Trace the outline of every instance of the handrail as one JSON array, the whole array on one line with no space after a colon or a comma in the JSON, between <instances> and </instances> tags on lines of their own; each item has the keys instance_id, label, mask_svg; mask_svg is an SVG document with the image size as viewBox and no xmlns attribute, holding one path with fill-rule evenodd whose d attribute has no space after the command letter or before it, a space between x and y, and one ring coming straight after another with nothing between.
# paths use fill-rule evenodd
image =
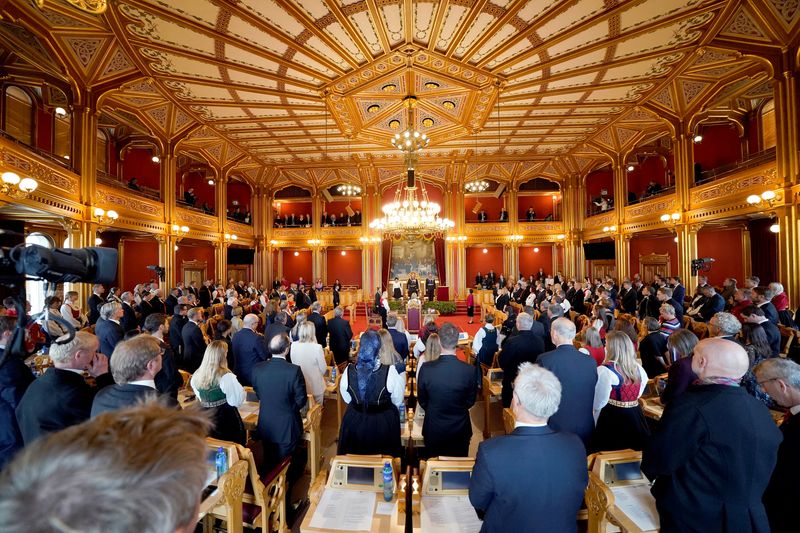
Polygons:
<instances>
[{"instance_id":1,"label":"handrail","mask_svg":"<svg viewBox=\"0 0 800 533\"><path fill-rule=\"evenodd\" d=\"M703 170L701 173L702 179L695 181L695 185L701 185L724 177L741 170L755 167L775 159L776 157L776 148L774 147L749 155L747 159L718 167L708 170Z\"/></svg>"},{"instance_id":2,"label":"handrail","mask_svg":"<svg viewBox=\"0 0 800 533\"><path fill-rule=\"evenodd\" d=\"M33 146L16 138L4 130L0 129L0 136L19 145L27 150L36 154L62 167L74 172L74 169L70 160L57 156L51 152L38 147Z\"/></svg>"}]
</instances>

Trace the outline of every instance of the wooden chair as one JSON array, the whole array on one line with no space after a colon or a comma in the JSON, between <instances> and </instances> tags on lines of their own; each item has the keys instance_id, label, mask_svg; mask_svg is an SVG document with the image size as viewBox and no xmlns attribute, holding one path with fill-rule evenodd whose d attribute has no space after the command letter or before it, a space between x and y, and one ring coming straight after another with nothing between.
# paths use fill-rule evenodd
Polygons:
<instances>
[{"instance_id":1,"label":"wooden chair","mask_svg":"<svg viewBox=\"0 0 800 533\"><path fill-rule=\"evenodd\" d=\"M210 515L221 518L226 521L227 527L227 531L231 533L241 533L243 530L243 498L248 472L248 463L242 459L234 463L220 479L219 484L219 488L222 492L224 504L215 508L211 511Z\"/></svg>"},{"instance_id":2,"label":"wooden chair","mask_svg":"<svg viewBox=\"0 0 800 533\"><path fill-rule=\"evenodd\" d=\"M780 346L780 356L785 358L789 352L791 346L797 335L797 331L791 328L785 326L781 324L778 325L781 337Z\"/></svg>"},{"instance_id":3,"label":"wooden chair","mask_svg":"<svg viewBox=\"0 0 800 533\"><path fill-rule=\"evenodd\" d=\"M307 416L309 431L304 433L303 438L309 442L308 451L309 458L308 462L312 481L320 472L322 460L321 429L322 405L315 403L308 411Z\"/></svg>"},{"instance_id":4,"label":"wooden chair","mask_svg":"<svg viewBox=\"0 0 800 533\"><path fill-rule=\"evenodd\" d=\"M406 311L406 329L409 333L418 334L422 327L421 304L408 304Z\"/></svg>"},{"instance_id":5,"label":"wooden chair","mask_svg":"<svg viewBox=\"0 0 800 533\"><path fill-rule=\"evenodd\" d=\"M510 408L503 408L503 417L504 427L506 434L510 434L514 431L515 427L515 423L516 421L513 412Z\"/></svg>"},{"instance_id":6,"label":"wooden chair","mask_svg":"<svg viewBox=\"0 0 800 533\"><path fill-rule=\"evenodd\" d=\"M242 519L245 525L251 528L261 528L263 533L289 533L286 521L285 496L287 488L287 473L290 462L290 457L286 458L270 472L263 476L259 475L254 456L250 449L237 444L236 447L243 462L248 464L248 475L242 500Z\"/></svg>"}]
</instances>

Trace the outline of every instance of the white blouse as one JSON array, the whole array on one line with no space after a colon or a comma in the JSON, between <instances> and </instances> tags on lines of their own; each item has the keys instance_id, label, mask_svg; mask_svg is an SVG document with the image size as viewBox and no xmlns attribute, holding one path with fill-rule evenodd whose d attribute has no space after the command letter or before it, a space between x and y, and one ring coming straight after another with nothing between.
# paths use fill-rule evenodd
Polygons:
<instances>
[{"instance_id":1,"label":"white blouse","mask_svg":"<svg viewBox=\"0 0 800 533\"><path fill-rule=\"evenodd\" d=\"M388 391L391 395L391 402L398 407L404 403L405 391L405 379L398 373L393 365L389 367L386 385ZM348 369L346 368L342 374L340 382L340 393L345 403L349 404L352 400L348 390L349 381L348 376Z\"/></svg>"},{"instance_id":2,"label":"white blouse","mask_svg":"<svg viewBox=\"0 0 800 533\"><path fill-rule=\"evenodd\" d=\"M322 403L324 399L325 385L324 377L327 367L324 357L322 346L315 342L292 342L290 350L290 355L292 363L301 367L301 368L308 392L313 395L317 403Z\"/></svg>"},{"instance_id":3,"label":"white blouse","mask_svg":"<svg viewBox=\"0 0 800 533\"><path fill-rule=\"evenodd\" d=\"M612 388L620 383L619 377L605 366L601 365L597 369L598 378L595 389L593 408L594 419L596 423L601 410L608 403ZM647 386L648 376L642 366L637 364L640 376L640 388L637 399L642 395Z\"/></svg>"},{"instance_id":4,"label":"white blouse","mask_svg":"<svg viewBox=\"0 0 800 533\"><path fill-rule=\"evenodd\" d=\"M221 390L226 396L227 403L234 407L238 407L242 405L247 397L243 387L238 381L237 377L232 372L228 372L219 379L219 386ZM193 375L190 383L197 399L199 400L200 396L196 384L195 374Z\"/></svg>"},{"instance_id":5,"label":"white blouse","mask_svg":"<svg viewBox=\"0 0 800 533\"><path fill-rule=\"evenodd\" d=\"M74 309L71 305L67 303L63 303L60 309L61 316L68 322L76 328L81 328L83 324L87 320L85 316L81 311L80 315L81 320L78 320L73 317L72 310Z\"/></svg>"}]
</instances>

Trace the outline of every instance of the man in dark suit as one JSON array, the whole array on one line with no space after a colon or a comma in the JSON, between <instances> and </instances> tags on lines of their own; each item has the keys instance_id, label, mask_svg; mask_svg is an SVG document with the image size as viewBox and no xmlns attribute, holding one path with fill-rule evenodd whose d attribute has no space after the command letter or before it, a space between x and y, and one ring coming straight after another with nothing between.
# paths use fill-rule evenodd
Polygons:
<instances>
[{"instance_id":1,"label":"man in dark suit","mask_svg":"<svg viewBox=\"0 0 800 533\"><path fill-rule=\"evenodd\" d=\"M201 287L198 292L198 298L200 306L204 308L208 308L211 304L212 297L211 280L206 280Z\"/></svg>"},{"instance_id":2,"label":"man in dark suit","mask_svg":"<svg viewBox=\"0 0 800 533\"><path fill-rule=\"evenodd\" d=\"M577 532L576 515L583 501L588 478L584 445L578 437L568 432L558 432L547 426L548 418L556 412L562 397L559 381L552 372L526 362L521 368L515 382L512 408L516 422L515 430L509 435L492 438L480 444L470 482L469 493L470 502L483 520L482 532L523 532L530 533Z\"/></svg>"},{"instance_id":3,"label":"man in dark suit","mask_svg":"<svg viewBox=\"0 0 800 533\"><path fill-rule=\"evenodd\" d=\"M199 290L197 286L197 282L193 280L193 281L189 282L187 286L185 288L184 294L188 293L193 295L197 298L199 298Z\"/></svg>"},{"instance_id":4,"label":"man in dark suit","mask_svg":"<svg viewBox=\"0 0 800 533\"><path fill-rule=\"evenodd\" d=\"M642 285L642 297L638 307L638 314L641 321L647 317L659 318L660 311L659 313L660 303L657 299L656 295L652 294L652 288L648 285Z\"/></svg>"},{"instance_id":5,"label":"man in dark suit","mask_svg":"<svg viewBox=\"0 0 800 533\"><path fill-rule=\"evenodd\" d=\"M17 322L15 317L5 316L0 316L0 471L8 463L17 451L24 446L15 414L15 410L28 387L35 380L30 368L24 363L24 356L10 353L9 343Z\"/></svg>"},{"instance_id":6,"label":"man in dark suit","mask_svg":"<svg viewBox=\"0 0 800 533\"><path fill-rule=\"evenodd\" d=\"M544 337L536 334L532 330L534 322L533 317L526 313L520 313L516 318L516 328L518 333L510 338L504 343L498 359L499 364L503 371L502 401L504 407L510 407L513 393L512 386L517 376L517 372L521 363L525 362L536 363L537 359L545 350Z\"/></svg>"},{"instance_id":7,"label":"man in dark suit","mask_svg":"<svg viewBox=\"0 0 800 533\"><path fill-rule=\"evenodd\" d=\"M643 367L651 379L667 371L666 365L667 337L660 332L660 324L658 320L648 316L644 321L648 334L639 342L639 352L642 362Z\"/></svg>"},{"instance_id":8,"label":"man in dark suit","mask_svg":"<svg viewBox=\"0 0 800 533\"><path fill-rule=\"evenodd\" d=\"M761 500L775 466L781 434L764 404L752 397L739 383L749 366L747 353L742 347L723 339L704 339L695 346L691 367L701 382L692 386L667 406L661 420L659 431L653 435L643 452L641 470L654 482L651 492L655 498L662 532L711 531L769 531L767 516Z\"/></svg>"},{"instance_id":9,"label":"man in dark suit","mask_svg":"<svg viewBox=\"0 0 800 533\"><path fill-rule=\"evenodd\" d=\"M169 342L176 357L180 361L183 357L183 350L182 331L183 327L188 321L187 315L189 308L189 306L185 304L178 304L173 310L173 314L170 320L169 327Z\"/></svg>"},{"instance_id":10,"label":"man in dark suit","mask_svg":"<svg viewBox=\"0 0 800 533\"><path fill-rule=\"evenodd\" d=\"M741 315L745 322L760 324L764 330L771 348L773 357L780 355L781 336L779 328L765 316L762 309L752 305L742 310Z\"/></svg>"},{"instance_id":11,"label":"man in dark suit","mask_svg":"<svg viewBox=\"0 0 800 533\"><path fill-rule=\"evenodd\" d=\"M685 296L685 288L682 284L679 276L671 276L668 280L670 283L673 292L672 297L676 302L680 303L682 307L684 306Z\"/></svg>"},{"instance_id":12,"label":"man in dark suit","mask_svg":"<svg viewBox=\"0 0 800 533\"><path fill-rule=\"evenodd\" d=\"M119 320L124 332L126 332L137 329L138 323L135 311L133 307L134 303L133 294L129 291L127 291L122 293L120 298L123 312L122 318Z\"/></svg>"},{"instance_id":13,"label":"man in dark suit","mask_svg":"<svg viewBox=\"0 0 800 533\"><path fill-rule=\"evenodd\" d=\"M223 307L223 318L226 320L231 320L233 315L233 309L239 305L238 298L234 296L230 296L232 297L227 298L226 302Z\"/></svg>"},{"instance_id":14,"label":"man in dark suit","mask_svg":"<svg viewBox=\"0 0 800 533\"><path fill-rule=\"evenodd\" d=\"M475 403L477 388L474 368L456 358L455 351L458 341L458 329L452 324L446 321L438 332L442 346L442 355L436 360L425 364L418 376L418 400L425 412L422 434L429 457L443 456L468 457L469 448L472 432L469 410Z\"/></svg>"},{"instance_id":15,"label":"man in dark suit","mask_svg":"<svg viewBox=\"0 0 800 533\"><path fill-rule=\"evenodd\" d=\"M406 297L410 298L412 294L416 294L419 298L420 295L419 288L419 281L416 277L416 274L412 273L406 284Z\"/></svg>"},{"instance_id":16,"label":"man in dark suit","mask_svg":"<svg viewBox=\"0 0 800 533\"><path fill-rule=\"evenodd\" d=\"M621 295L621 305L623 312L628 313L635 316L638 303L636 295L636 291L632 287L631 283L628 279L623 282L623 291Z\"/></svg>"},{"instance_id":17,"label":"man in dark suit","mask_svg":"<svg viewBox=\"0 0 800 533\"><path fill-rule=\"evenodd\" d=\"M16 410L16 416L24 442L28 445L43 434L58 431L89 419L93 400L98 390L113 384L113 379L108 371L108 358L98 353L99 341L96 336L84 331L78 331L69 343L60 344L55 341L51 346L49 354L55 367L50 369L29 385ZM81 375L84 370L96 379L96 387L89 386ZM66 340L66 336L60 338Z\"/></svg>"},{"instance_id":18,"label":"man in dark suit","mask_svg":"<svg viewBox=\"0 0 800 533\"><path fill-rule=\"evenodd\" d=\"M272 339L280 333L288 333L289 329L286 324L288 319L288 315L284 310L276 314L274 322L265 328L264 335L264 342L268 352L269 351L268 346Z\"/></svg>"},{"instance_id":19,"label":"man in dark suit","mask_svg":"<svg viewBox=\"0 0 800 533\"><path fill-rule=\"evenodd\" d=\"M334 317L328 323L328 329L330 337L330 347L333 353L334 360L338 365L349 360L350 350L350 344L353 337L353 333L349 321L342 318L344 310L338 306L334 308Z\"/></svg>"},{"instance_id":20,"label":"man in dark suit","mask_svg":"<svg viewBox=\"0 0 800 533\"><path fill-rule=\"evenodd\" d=\"M311 312L307 318L308 321L314 324L317 343L321 345L323 349L327 347L328 326L327 321L324 316L320 313L321 309L321 304L316 300L310 307Z\"/></svg>"},{"instance_id":21,"label":"man in dark suit","mask_svg":"<svg viewBox=\"0 0 800 533\"><path fill-rule=\"evenodd\" d=\"M707 322L717 313L723 311L725 306L725 301L720 294L718 294L712 285L705 285L701 290L705 300L698 313L693 317L696 320Z\"/></svg>"},{"instance_id":22,"label":"man in dark suit","mask_svg":"<svg viewBox=\"0 0 800 533\"><path fill-rule=\"evenodd\" d=\"M100 352L110 359L115 347L123 339L125 332L119 321L123 315L122 305L117 302L109 302L102 306L100 312L100 317L95 326L95 333L100 342Z\"/></svg>"},{"instance_id":23,"label":"man in dark suit","mask_svg":"<svg viewBox=\"0 0 800 533\"><path fill-rule=\"evenodd\" d=\"M131 339L120 343L116 349L111 362L111 372L116 383L101 390L95 395L91 410L91 418L106 412L134 406L138 403L152 399L158 398L167 405L178 407L178 401L170 396L159 394L156 388L155 377L161 370L162 362L160 341L149 335L139 335ZM151 315L153 317L164 316L160 313Z\"/></svg>"},{"instance_id":24,"label":"man in dark suit","mask_svg":"<svg viewBox=\"0 0 800 533\"><path fill-rule=\"evenodd\" d=\"M161 370L157 372L154 378L155 386L159 393L166 394L177 401L178 390L183 386L183 378L179 372L174 350L165 338L168 334L167 316L160 313L154 313L149 316L145 322L143 329L143 333L153 337L158 341L161 352Z\"/></svg>"},{"instance_id":25,"label":"man in dark suit","mask_svg":"<svg viewBox=\"0 0 800 533\"><path fill-rule=\"evenodd\" d=\"M193 374L199 367L202 362L205 352L207 346L205 338L201 331L199 326L203 323L203 310L200 308L193 308L188 311L187 316L188 320L182 329L181 333L183 348L182 364L181 368Z\"/></svg>"},{"instance_id":26,"label":"man in dark suit","mask_svg":"<svg viewBox=\"0 0 800 533\"><path fill-rule=\"evenodd\" d=\"M170 293L164 301L165 312L172 312L175 306L179 303L178 298L180 295L180 289L174 287L170 292Z\"/></svg>"},{"instance_id":27,"label":"man in dark suit","mask_svg":"<svg viewBox=\"0 0 800 533\"><path fill-rule=\"evenodd\" d=\"M773 296L773 291L764 286L759 286L751 289L751 296L753 304L760 308L763 311L766 318L776 326L779 322L779 318L777 310L771 300Z\"/></svg>"},{"instance_id":28,"label":"man in dark suit","mask_svg":"<svg viewBox=\"0 0 800 533\"><path fill-rule=\"evenodd\" d=\"M244 386L248 386L252 385L252 372L255 365L267 359L268 355L267 348L262 337L256 330L258 326L259 322L258 316L252 313L245 316L243 320L243 328L234 335L232 341L232 347L235 363L235 373L239 382Z\"/></svg>"},{"instance_id":29,"label":"man in dark suit","mask_svg":"<svg viewBox=\"0 0 800 533\"><path fill-rule=\"evenodd\" d=\"M585 445L589 440L594 429L593 406L595 386L597 381L597 366L594 359L579 351L572 345L577 331L575 324L568 319L562 317L551 321L551 336L555 349L539 356L537 363L555 374L562 386L562 400L558 410L549 420L549 425L555 430L575 433L582 439Z\"/></svg>"},{"instance_id":30,"label":"man in dark suit","mask_svg":"<svg viewBox=\"0 0 800 533\"><path fill-rule=\"evenodd\" d=\"M764 361L757 366L754 371L757 381L766 393L781 406L789 410L780 427L783 437L777 453L777 461L768 486L764 494L763 499L772 533L791 533L797 530L797 520L795 506L800 499L800 486L797 482L800 477L800 456L797 452L800 447L800 408L800 365L790 359L772 358Z\"/></svg>"},{"instance_id":31,"label":"man in dark suit","mask_svg":"<svg viewBox=\"0 0 800 533\"><path fill-rule=\"evenodd\" d=\"M658 289L657 288L656 297L659 303L659 308L662 303L667 303L673 306L675 313L675 317L681 325L684 314L684 310L681 302L676 301L673 297L672 289L666 286Z\"/></svg>"},{"instance_id":32,"label":"man in dark suit","mask_svg":"<svg viewBox=\"0 0 800 533\"><path fill-rule=\"evenodd\" d=\"M428 301L433 301L435 297L435 293L436 283L434 279L432 278L430 273L426 276L425 287L426 294Z\"/></svg>"},{"instance_id":33,"label":"man in dark suit","mask_svg":"<svg viewBox=\"0 0 800 533\"><path fill-rule=\"evenodd\" d=\"M404 333L397 330L397 323L398 319L397 314L393 312L387 316L387 329L392 339L394 348L404 361L406 360L409 354L409 348L408 339Z\"/></svg>"},{"instance_id":34,"label":"man in dark suit","mask_svg":"<svg viewBox=\"0 0 800 533\"><path fill-rule=\"evenodd\" d=\"M495 284L496 280L496 276L493 270L494 269L490 269L486 276L489 286L493 286Z\"/></svg>"},{"instance_id":35,"label":"man in dark suit","mask_svg":"<svg viewBox=\"0 0 800 533\"><path fill-rule=\"evenodd\" d=\"M105 303L105 299L101 296L106 292L102 284L95 284L93 287L93 291L88 300L88 316L87 316L90 326L96 323L100 317L100 308Z\"/></svg>"}]
</instances>

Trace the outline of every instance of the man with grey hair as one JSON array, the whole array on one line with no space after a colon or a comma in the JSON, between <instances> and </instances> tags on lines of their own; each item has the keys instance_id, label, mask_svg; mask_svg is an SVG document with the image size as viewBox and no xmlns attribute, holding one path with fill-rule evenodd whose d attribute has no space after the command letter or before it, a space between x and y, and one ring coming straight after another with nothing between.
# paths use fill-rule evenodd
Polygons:
<instances>
[{"instance_id":1,"label":"man with grey hair","mask_svg":"<svg viewBox=\"0 0 800 533\"><path fill-rule=\"evenodd\" d=\"M122 305L118 302L110 302L103 305L100 310L100 317L95 326L95 334L98 338L100 342L100 352L110 358L117 344L123 339L125 332L120 323L123 313Z\"/></svg>"},{"instance_id":2,"label":"man with grey hair","mask_svg":"<svg viewBox=\"0 0 800 533\"><path fill-rule=\"evenodd\" d=\"M352 329L349 322L343 318L344 309L340 306L334 307L334 316L328 323L328 329L330 337L330 348L333 353L334 360L337 365L348 361L350 353L351 343L353 336Z\"/></svg>"},{"instance_id":3,"label":"man with grey hair","mask_svg":"<svg viewBox=\"0 0 800 533\"><path fill-rule=\"evenodd\" d=\"M558 410L562 397L562 388L558 379L552 372L530 363L523 363L514 382L513 400L511 406L515 419L515 430L509 435L492 438L480 444L470 482L469 493L470 502L484 521L481 531L558 532L576 531L575 517L582 503L588 479L585 448L580 439L572 433L557 431L548 426L548 419Z\"/></svg>"},{"instance_id":4,"label":"man with grey hair","mask_svg":"<svg viewBox=\"0 0 800 533\"><path fill-rule=\"evenodd\" d=\"M321 313L321 306L320 302L316 301L311 304L310 309L311 313L308 315L307 320L315 325L315 335L317 343L321 345L324 350L327 346L328 326L327 321Z\"/></svg>"},{"instance_id":5,"label":"man with grey hair","mask_svg":"<svg viewBox=\"0 0 800 533\"><path fill-rule=\"evenodd\" d=\"M508 338L504 344L498 359L499 365L503 370L502 401L504 407L510 407L512 398L512 385L516 377L519 366L525 362L536 363L538 356L545 351L544 339L532 331L534 320L532 316L526 313L520 313L516 318L516 327L518 334Z\"/></svg>"},{"instance_id":6,"label":"man with grey hair","mask_svg":"<svg viewBox=\"0 0 800 533\"><path fill-rule=\"evenodd\" d=\"M259 319L257 315L250 313L245 316L243 320L243 326L241 330L234 334L232 341L232 348L235 364L234 372L242 386L250 386L252 383L252 374L253 368L256 364L268 359L267 345L265 345L263 336L256 331L259 324Z\"/></svg>"},{"instance_id":7,"label":"man with grey hair","mask_svg":"<svg viewBox=\"0 0 800 533\"><path fill-rule=\"evenodd\" d=\"M800 499L800 486L797 482L800 477L800 460L796 451L800 448L800 404L800 365L790 359L772 358L764 361L755 367L754 372L759 385L774 401L788 410L780 427L783 437L777 453L777 462L770 481L763 498L772 533L788 533L797 530L797 519L794 506Z\"/></svg>"},{"instance_id":8,"label":"man with grey hair","mask_svg":"<svg viewBox=\"0 0 800 533\"><path fill-rule=\"evenodd\" d=\"M781 434L763 403L751 396L739 383L749 367L748 356L744 348L724 339L710 338L700 341L695 347L692 358L692 370L698 379L687 391L670 402L662 417L658 432L653 435L643 451L641 469L654 482L651 492L655 498L662 532L707 531L769 531L768 520L761 500L775 465Z\"/></svg>"},{"instance_id":9,"label":"man with grey hair","mask_svg":"<svg viewBox=\"0 0 800 533\"><path fill-rule=\"evenodd\" d=\"M138 324L136 314L133 305L135 304L133 293L129 291L124 291L120 297L123 313L122 318L119 320L124 332L138 329Z\"/></svg>"},{"instance_id":10,"label":"man with grey hair","mask_svg":"<svg viewBox=\"0 0 800 533\"><path fill-rule=\"evenodd\" d=\"M54 531L135 531L187 533L194 531L202 492L207 482L208 468L206 460L208 450L205 438L210 426L208 415L202 410L179 411L158 405L147 405L108 414L41 439L21 452L4 471L0 487L0 522L5 533L20 533Z\"/></svg>"},{"instance_id":11,"label":"man with grey hair","mask_svg":"<svg viewBox=\"0 0 800 533\"><path fill-rule=\"evenodd\" d=\"M709 331L710 336L724 339L741 344L737 337L741 329L741 324L735 316L726 312L717 312L708 323Z\"/></svg>"},{"instance_id":12,"label":"man with grey hair","mask_svg":"<svg viewBox=\"0 0 800 533\"><path fill-rule=\"evenodd\" d=\"M99 391L94 399L91 410L91 418L103 413L137 405L150 399L159 398L167 405L177 408L178 404L175 399L167 395L162 395L158 393L155 382L155 377L162 368L162 350L159 340L150 335L139 335L131 339L119 343L115 349L110 365L113 378L116 383ZM165 315L158 313L161 317Z\"/></svg>"},{"instance_id":13,"label":"man with grey hair","mask_svg":"<svg viewBox=\"0 0 800 533\"><path fill-rule=\"evenodd\" d=\"M561 404L558 410L550 419L549 424L555 430L575 433L587 444L594 429L593 404L595 387L597 380L597 365L593 358L577 350L572 343L577 333L575 324L567 318L561 317L551 323L551 336L555 349L539 356L537 364L553 372L561 383L563 391Z\"/></svg>"},{"instance_id":14,"label":"man with grey hair","mask_svg":"<svg viewBox=\"0 0 800 533\"><path fill-rule=\"evenodd\" d=\"M205 338L199 326L203 323L203 308L193 308L188 311L187 316L188 320L184 325L181 331L181 335L183 348L183 354L181 360L181 368L193 374L199 368L204 356L207 345Z\"/></svg>"},{"instance_id":15,"label":"man with grey hair","mask_svg":"<svg viewBox=\"0 0 800 533\"><path fill-rule=\"evenodd\" d=\"M67 342L69 335L59 337L51 346L49 354L54 366L34 381L27 389L16 410L16 415L24 442L27 445L45 433L55 432L89 419L93 400L98 390L113 384L113 379L108 370L108 358L98 352L99 342L96 336L84 331L77 331L72 340ZM95 378L96 387L89 386L82 376L85 370Z\"/></svg>"}]
</instances>

